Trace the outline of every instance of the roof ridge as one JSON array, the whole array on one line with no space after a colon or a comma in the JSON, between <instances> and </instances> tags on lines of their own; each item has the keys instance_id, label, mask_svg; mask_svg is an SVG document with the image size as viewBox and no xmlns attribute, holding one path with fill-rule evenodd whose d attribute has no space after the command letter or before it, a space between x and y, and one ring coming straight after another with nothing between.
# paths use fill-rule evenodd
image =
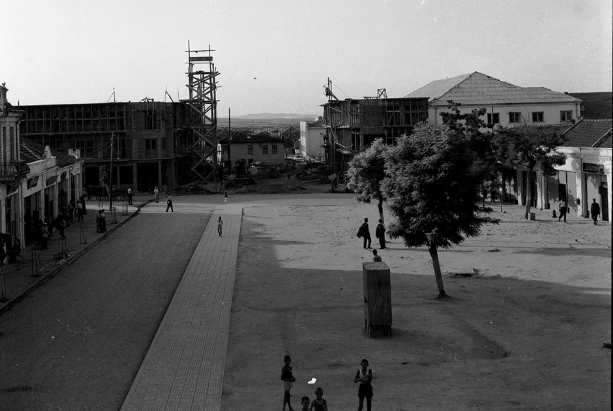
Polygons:
<instances>
[{"instance_id":1,"label":"roof ridge","mask_svg":"<svg viewBox=\"0 0 613 411\"><path fill-rule=\"evenodd\" d=\"M596 147L600 145L612 132L613 129L609 129L606 133L595 142L592 146L592 147Z\"/></svg>"}]
</instances>

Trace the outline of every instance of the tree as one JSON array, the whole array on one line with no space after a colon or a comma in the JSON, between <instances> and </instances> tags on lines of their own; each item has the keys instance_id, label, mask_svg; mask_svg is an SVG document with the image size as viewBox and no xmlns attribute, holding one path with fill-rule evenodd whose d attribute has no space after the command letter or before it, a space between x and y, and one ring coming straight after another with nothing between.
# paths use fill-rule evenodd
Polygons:
<instances>
[{"instance_id":1,"label":"tree","mask_svg":"<svg viewBox=\"0 0 613 411\"><path fill-rule=\"evenodd\" d=\"M564 143L564 136L558 135L556 127L537 127L525 125L512 128L501 128L496 131L493 140L493 144L500 162L508 166L524 166L527 170L527 185L525 218L528 219L532 200L531 185L532 173L537 167L545 175L552 175L556 173L555 165L564 165L567 156L555 150Z\"/></svg>"},{"instance_id":2,"label":"tree","mask_svg":"<svg viewBox=\"0 0 613 411\"><path fill-rule=\"evenodd\" d=\"M402 238L408 247L427 246L431 256L440 299L446 298L438 256L438 248L448 248L463 241L465 237L478 236L482 225L488 223L497 223L497 220L488 216L492 209L478 207L480 185L484 179L480 169L473 165L478 156L471 147L470 139L463 131L459 132L446 126L438 127L427 124L416 129L411 136L399 138L397 146L388 148L384 153L386 175L381 185L381 191L386 199L388 207L397 219L389 225L388 232L392 238Z\"/></svg>"},{"instance_id":3,"label":"tree","mask_svg":"<svg viewBox=\"0 0 613 411\"><path fill-rule=\"evenodd\" d=\"M369 148L353 157L350 161L347 173L348 181L347 187L356 193L356 198L359 202L370 203L372 199L378 200L378 208L380 219L384 221L383 210L383 202L385 198L381 191L380 185L385 176L385 167L383 154L389 147L384 143L382 139L376 139Z\"/></svg>"}]
</instances>

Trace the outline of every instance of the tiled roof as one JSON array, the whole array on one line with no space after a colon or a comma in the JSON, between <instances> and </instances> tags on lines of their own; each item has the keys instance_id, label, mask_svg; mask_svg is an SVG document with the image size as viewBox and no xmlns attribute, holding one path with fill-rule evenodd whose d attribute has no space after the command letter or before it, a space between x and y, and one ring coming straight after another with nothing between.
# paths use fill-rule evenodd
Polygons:
<instances>
[{"instance_id":1,"label":"tiled roof","mask_svg":"<svg viewBox=\"0 0 613 411\"><path fill-rule=\"evenodd\" d=\"M609 119L581 119L570 128L564 132L566 139L564 146L569 147L588 147L611 148L611 137L613 120Z\"/></svg>"},{"instance_id":2,"label":"tiled roof","mask_svg":"<svg viewBox=\"0 0 613 411\"><path fill-rule=\"evenodd\" d=\"M263 143L268 142L275 143L279 143L283 144L285 140L274 137L267 133L258 133L260 134L245 136L233 136L229 143L233 144L238 143Z\"/></svg>"},{"instance_id":3,"label":"tiled roof","mask_svg":"<svg viewBox=\"0 0 613 411\"><path fill-rule=\"evenodd\" d=\"M613 92L576 92L571 93L565 93L582 100L581 109L581 116L588 119L608 119L613 118Z\"/></svg>"},{"instance_id":4,"label":"tiled roof","mask_svg":"<svg viewBox=\"0 0 613 411\"><path fill-rule=\"evenodd\" d=\"M451 102L463 105L492 105L538 103L571 103L580 102L580 100L566 94L553 91L543 87L521 87L510 84L478 72L441 80L434 81L406 96L406 98L417 97L428 97L430 106L446 106Z\"/></svg>"},{"instance_id":5,"label":"tiled roof","mask_svg":"<svg viewBox=\"0 0 613 411\"><path fill-rule=\"evenodd\" d=\"M29 163L41 160L45 158L44 153L45 147L26 138L20 138L20 152L21 160ZM52 155L56 157L57 165L59 167L65 167L83 160L82 159L78 159L70 155L58 152L54 152L51 150Z\"/></svg>"}]
</instances>

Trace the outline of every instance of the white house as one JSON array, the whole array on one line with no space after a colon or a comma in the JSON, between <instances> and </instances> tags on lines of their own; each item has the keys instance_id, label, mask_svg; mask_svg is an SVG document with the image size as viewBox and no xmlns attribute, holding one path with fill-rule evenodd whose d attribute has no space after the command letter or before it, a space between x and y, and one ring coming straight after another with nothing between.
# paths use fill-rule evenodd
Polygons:
<instances>
[{"instance_id":1,"label":"white house","mask_svg":"<svg viewBox=\"0 0 613 411\"><path fill-rule=\"evenodd\" d=\"M325 158L324 137L326 134L326 127L325 127L322 119L312 122L308 122L300 121L300 146L299 148L301 157L308 159L319 159L323 160Z\"/></svg>"},{"instance_id":2,"label":"white house","mask_svg":"<svg viewBox=\"0 0 613 411\"><path fill-rule=\"evenodd\" d=\"M608 189L612 183L612 119L583 119L564 132L567 138L564 146L557 150L567 155L566 163L558 168L558 175L549 179L557 180L557 184L550 184L549 198L553 200L566 197L567 203L573 212L580 216L589 218L590 205L594 198L600 204L602 221L609 221L612 214L612 205L609 197L610 193Z\"/></svg>"},{"instance_id":3,"label":"white house","mask_svg":"<svg viewBox=\"0 0 613 411\"><path fill-rule=\"evenodd\" d=\"M428 119L435 124L442 123L440 112L449 112L452 106L458 108L461 113L468 113L475 109L486 108L487 113L483 120L488 124L496 124L507 127L523 124L532 124L537 125L569 123L580 118L581 100L563 93L557 92L541 87L522 87L510 84L478 72L434 81L407 95L406 98L421 97L429 98L428 111Z\"/></svg>"}]
</instances>

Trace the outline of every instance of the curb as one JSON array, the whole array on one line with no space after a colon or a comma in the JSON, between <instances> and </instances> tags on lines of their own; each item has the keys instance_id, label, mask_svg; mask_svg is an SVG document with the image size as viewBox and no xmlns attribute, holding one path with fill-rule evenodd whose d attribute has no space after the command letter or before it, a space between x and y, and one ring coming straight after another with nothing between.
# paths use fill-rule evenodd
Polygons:
<instances>
[{"instance_id":1,"label":"curb","mask_svg":"<svg viewBox=\"0 0 613 411\"><path fill-rule=\"evenodd\" d=\"M70 265L79 258L86 252L113 233L118 228L122 226L139 213L142 206L139 206L135 212L131 214L124 220L116 225L113 229L108 231L102 236L98 238L70 257L57 267L40 277L33 283L13 297L0 305L0 315L2 314L27 295L28 293L44 283L54 276L66 266ZM144 205L148 204L151 200L143 204Z\"/></svg>"}]
</instances>

